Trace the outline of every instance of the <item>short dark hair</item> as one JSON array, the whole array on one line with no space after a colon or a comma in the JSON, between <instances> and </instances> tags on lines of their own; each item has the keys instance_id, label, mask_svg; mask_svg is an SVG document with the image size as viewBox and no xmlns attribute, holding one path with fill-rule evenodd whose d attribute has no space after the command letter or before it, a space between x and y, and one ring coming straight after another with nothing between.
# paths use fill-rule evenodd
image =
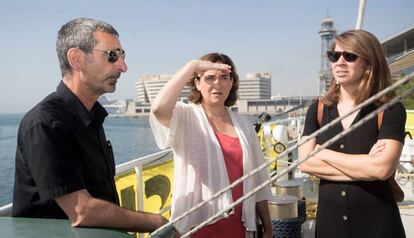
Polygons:
<instances>
[{"instance_id":1,"label":"short dark hair","mask_svg":"<svg viewBox=\"0 0 414 238\"><path fill-rule=\"evenodd\" d=\"M237 92L239 85L239 77L236 71L236 68L232 60L227 55L219 53L210 53L200 57L200 60L204 60L212 62L220 62L231 66L231 71L230 76L232 79L232 87L228 96L224 103L226 107L232 106L236 103L237 99ZM191 88L191 92L188 97L189 101L190 101L196 104L200 104L202 100L202 95L197 89L195 84L195 80L197 80L197 76L198 75L194 74L189 81L188 84Z\"/></svg>"},{"instance_id":2,"label":"short dark hair","mask_svg":"<svg viewBox=\"0 0 414 238\"><path fill-rule=\"evenodd\" d=\"M90 53L97 43L93 33L97 31L105 32L113 35L119 38L119 35L115 28L109 24L102 21L88 18L78 18L70 21L61 27L59 31L56 44L56 48L61 71L63 76L72 73L72 69L67 58L67 52L72 48L78 48L86 53Z\"/></svg>"}]
</instances>

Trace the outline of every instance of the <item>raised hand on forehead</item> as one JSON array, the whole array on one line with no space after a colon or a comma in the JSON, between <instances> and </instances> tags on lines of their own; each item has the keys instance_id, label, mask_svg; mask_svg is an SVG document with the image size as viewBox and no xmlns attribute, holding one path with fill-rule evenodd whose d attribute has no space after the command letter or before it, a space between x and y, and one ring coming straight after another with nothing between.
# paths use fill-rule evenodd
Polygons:
<instances>
[{"instance_id":1,"label":"raised hand on forehead","mask_svg":"<svg viewBox=\"0 0 414 238\"><path fill-rule=\"evenodd\" d=\"M194 65L194 69L195 73L199 74L203 74L205 71L212 70L219 70L223 72L224 73L231 73L231 66L226 64L220 63L214 63L209 61L199 60L195 60Z\"/></svg>"}]
</instances>

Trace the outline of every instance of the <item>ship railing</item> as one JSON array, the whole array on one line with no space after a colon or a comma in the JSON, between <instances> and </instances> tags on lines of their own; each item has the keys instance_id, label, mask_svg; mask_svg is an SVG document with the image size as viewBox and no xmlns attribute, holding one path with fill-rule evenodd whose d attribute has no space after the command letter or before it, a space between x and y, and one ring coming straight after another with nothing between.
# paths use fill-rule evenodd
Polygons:
<instances>
[{"instance_id":1,"label":"ship railing","mask_svg":"<svg viewBox=\"0 0 414 238\"><path fill-rule=\"evenodd\" d=\"M229 207L218 213L204 222L197 226L193 230L183 235L186 236L190 235L205 225L218 217L223 213L236 206L259 190L276 180L281 176L296 168L298 165L314 155L351 131L357 128L370 119L376 116L379 111L384 110L394 104L400 99L412 94L414 89L413 87L371 113L360 121L343 132L337 135L330 140L319 147L319 149L311 153L305 158L302 160L292 164L279 175L273 177L239 199L231 204ZM265 168L275 161L280 157L284 156L291 152L299 146L305 143L330 128L341 120L357 110L359 110L364 106L372 103L380 97L404 83L413 78L414 73L411 73L398 82L369 99L341 117L336 119L327 125L315 132L306 139L285 151L277 157L269 161L237 180L226 188L218 192L212 196L211 200L216 198L228 190L232 188L244 180L252 176L260 170ZM132 170L138 175L136 183L142 185L143 180L142 177L145 167L165 161L170 159L165 156L171 154L171 150L165 150L124 163L117 166L116 171L117 175L125 173ZM169 225L174 223L193 212L209 201L204 201L170 222ZM13 204L9 204L0 208L0 214L5 214L10 213ZM143 197L143 186L140 186L141 191L138 191L136 197ZM138 202L138 210L143 207ZM156 234L157 232L152 233Z\"/></svg>"},{"instance_id":2,"label":"ship railing","mask_svg":"<svg viewBox=\"0 0 414 238\"><path fill-rule=\"evenodd\" d=\"M118 193L120 200L120 206L132 210L156 213L169 217L173 178L173 156L172 149L167 149L120 164L116 168L116 173L115 180ZM154 195L158 195L161 199L152 199ZM144 233L139 233L136 237L144 237Z\"/></svg>"},{"instance_id":3,"label":"ship railing","mask_svg":"<svg viewBox=\"0 0 414 238\"><path fill-rule=\"evenodd\" d=\"M166 156L172 153L172 149L167 149L158 152L134 159L118 165L116 167L116 175L118 175L127 172L133 168L135 168L142 172L143 167L156 164L157 163L165 161L169 159Z\"/></svg>"},{"instance_id":4,"label":"ship railing","mask_svg":"<svg viewBox=\"0 0 414 238\"><path fill-rule=\"evenodd\" d=\"M116 173L115 177L119 178L129 173L134 173L135 181L134 201L131 202L137 205L134 206L135 210L144 210L144 204L145 192L143 175L145 174L145 170L150 167L155 167L156 169L157 165L165 163L172 160L172 149L168 149L148 155L123 163L116 166ZM10 203L1 207L0 208L0 216L11 216L13 207L12 203ZM169 204L168 204L156 212L160 214L164 214L170 210ZM118 193L121 197L121 202L132 198L122 198L122 189L117 187ZM128 204L132 204L129 201Z\"/></svg>"},{"instance_id":5,"label":"ship railing","mask_svg":"<svg viewBox=\"0 0 414 238\"><path fill-rule=\"evenodd\" d=\"M360 109L377 101L378 99L394 90L398 87L414 78L414 71L387 88L377 93L342 116L337 118L313 133L307 138L302 140L294 146L286 150L275 158L267 161L255 169L244 175L225 188L224 188L216 193L209 199L201 202L163 226L154 231L151 235L155 238L166 230L170 230L172 225L178 222L198 209L208 203L217 198L226 192L257 173L261 170L266 168L280 158L286 155L334 126L342 120ZM203 227L208 224L253 195L258 191L267 186L294 169L302 163L354 130L358 128L370 120L377 116L378 113L385 110L395 104L401 99L411 95L414 91L414 87L412 87L403 92L388 102L382 105L373 111L356 123L350 126L349 128L338 134L323 144L317 149L310 153L304 158L295 162L289 166L279 174L273 177L254 188L253 190L247 193L237 200L232 203L227 207L210 217L182 235L182 237L187 237L194 233Z\"/></svg>"},{"instance_id":6,"label":"ship railing","mask_svg":"<svg viewBox=\"0 0 414 238\"><path fill-rule=\"evenodd\" d=\"M145 188L145 184L155 176L163 176L164 182L168 179L164 194L150 194L153 195L159 195L164 202L166 201L167 197L171 195L172 179L172 164L173 156L172 149L168 149L145 156L121 164L116 167L116 174L115 179L117 186L118 193L120 196L120 206L135 210L152 212L162 214L167 213L170 209L169 203L165 204L161 204L160 208L155 210L146 208L144 202L144 200L150 196L145 190L148 192L148 188ZM128 197L124 197L124 191L131 188L131 180L126 182L127 187L125 188L119 180L126 176L132 176L135 181L133 191L125 194ZM134 197L135 201L129 201L126 205L125 203L126 199L131 199L130 194L135 194ZM170 164L168 172L161 166L167 163ZM132 203L134 206L127 205Z\"/></svg>"},{"instance_id":7,"label":"ship railing","mask_svg":"<svg viewBox=\"0 0 414 238\"><path fill-rule=\"evenodd\" d=\"M0 216L11 216L12 210L12 203L10 203L1 207L0 208Z\"/></svg>"}]
</instances>

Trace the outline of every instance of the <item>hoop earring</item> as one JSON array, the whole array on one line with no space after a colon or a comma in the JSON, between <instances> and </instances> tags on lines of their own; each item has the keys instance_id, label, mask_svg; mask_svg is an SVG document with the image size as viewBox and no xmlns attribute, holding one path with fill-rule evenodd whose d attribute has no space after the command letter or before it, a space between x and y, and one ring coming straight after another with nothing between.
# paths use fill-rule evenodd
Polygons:
<instances>
[{"instance_id":1,"label":"hoop earring","mask_svg":"<svg viewBox=\"0 0 414 238\"><path fill-rule=\"evenodd\" d=\"M334 90L336 91L340 90L341 86L340 88L340 83L339 82L335 80L335 85Z\"/></svg>"},{"instance_id":2,"label":"hoop earring","mask_svg":"<svg viewBox=\"0 0 414 238\"><path fill-rule=\"evenodd\" d=\"M366 69L364 73L365 78L369 78L368 77L370 73L370 70L368 69Z\"/></svg>"}]
</instances>

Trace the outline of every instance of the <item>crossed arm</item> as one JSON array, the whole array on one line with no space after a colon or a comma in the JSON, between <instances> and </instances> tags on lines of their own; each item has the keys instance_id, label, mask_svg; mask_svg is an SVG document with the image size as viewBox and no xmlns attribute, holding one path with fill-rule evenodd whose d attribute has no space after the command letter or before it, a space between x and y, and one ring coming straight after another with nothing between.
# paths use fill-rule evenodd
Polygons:
<instances>
[{"instance_id":1,"label":"crossed arm","mask_svg":"<svg viewBox=\"0 0 414 238\"><path fill-rule=\"evenodd\" d=\"M402 144L396 140L388 139L381 139L371 149L370 154L347 154L327 149L323 150L307 160L298 167L303 172L308 173L327 180L340 181L351 181L362 180L366 181L375 180L386 180L394 173L402 150ZM311 152L320 147L316 143L316 139L313 139L299 147L299 158L303 159Z\"/></svg>"}]
</instances>

